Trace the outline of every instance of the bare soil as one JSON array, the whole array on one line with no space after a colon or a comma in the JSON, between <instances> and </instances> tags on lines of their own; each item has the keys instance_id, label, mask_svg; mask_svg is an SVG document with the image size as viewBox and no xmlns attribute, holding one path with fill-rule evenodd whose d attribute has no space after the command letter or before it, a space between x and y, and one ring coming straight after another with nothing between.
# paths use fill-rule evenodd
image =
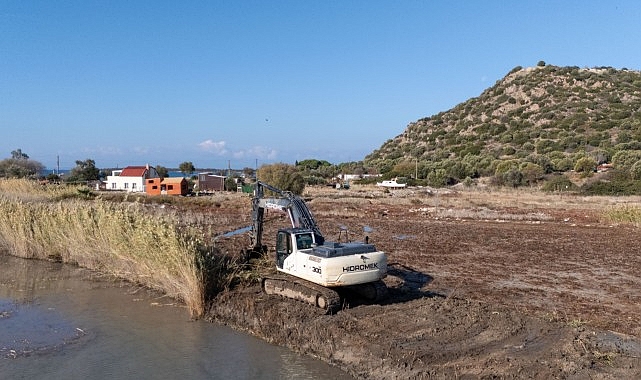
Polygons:
<instances>
[{"instance_id":1,"label":"bare soil","mask_svg":"<svg viewBox=\"0 0 641 380\"><path fill-rule=\"evenodd\" d=\"M358 378L377 379L416 378L531 378L604 379L641 378L641 243L639 227L604 223L603 210L623 203L641 205L638 198L589 198L510 191L412 189L388 192L373 188L353 188L346 191L314 189L305 196L327 239L335 241L347 226L350 240L362 240L366 234L378 248L388 253L389 273L385 281L390 290L390 298L380 305L346 304L343 310L328 316L302 303L263 294L257 285L238 287L218 296L212 305L207 318L247 331L268 341L325 360ZM238 228L249 224L249 199L232 197L223 202L214 213L234 212ZM243 244L239 237L218 243L233 253ZM273 240L273 231L287 223L276 216L264 239Z\"/></svg>"}]
</instances>

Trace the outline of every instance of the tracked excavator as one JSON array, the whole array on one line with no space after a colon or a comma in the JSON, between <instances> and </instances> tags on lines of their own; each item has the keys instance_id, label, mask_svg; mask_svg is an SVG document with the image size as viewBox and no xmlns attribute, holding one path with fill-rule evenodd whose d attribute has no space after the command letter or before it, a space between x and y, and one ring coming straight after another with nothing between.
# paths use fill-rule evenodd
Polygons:
<instances>
[{"instance_id":1,"label":"tracked excavator","mask_svg":"<svg viewBox=\"0 0 641 380\"><path fill-rule=\"evenodd\" d=\"M262 239L266 210L273 210L284 213L288 216L291 226L277 230L275 260L277 275L266 276L261 279L261 286L265 293L291 298L311 304L330 313L337 311L343 305L341 296L354 295L371 302L378 302L387 297L387 288L382 280L387 274L387 258L385 253L376 249L374 245L369 243L367 236L364 242L327 242L312 214L303 199L292 193L259 181L256 183L252 205L251 248L246 251L249 256L254 257L266 254L268 250ZM275 197L265 197L266 189L274 193Z\"/></svg>"}]
</instances>

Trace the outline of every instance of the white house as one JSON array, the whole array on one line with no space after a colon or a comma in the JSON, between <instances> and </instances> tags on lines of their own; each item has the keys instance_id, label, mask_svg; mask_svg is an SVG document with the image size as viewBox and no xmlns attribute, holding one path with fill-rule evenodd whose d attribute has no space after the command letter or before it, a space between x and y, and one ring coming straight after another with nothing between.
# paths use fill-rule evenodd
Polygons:
<instances>
[{"instance_id":1,"label":"white house","mask_svg":"<svg viewBox=\"0 0 641 380\"><path fill-rule=\"evenodd\" d=\"M106 185L106 190L122 190L132 192L145 192L145 187L146 179L151 178L158 178L159 176L155 168L148 165L144 166L128 166L120 170L116 170L112 171L112 175L107 176Z\"/></svg>"}]
</instances>

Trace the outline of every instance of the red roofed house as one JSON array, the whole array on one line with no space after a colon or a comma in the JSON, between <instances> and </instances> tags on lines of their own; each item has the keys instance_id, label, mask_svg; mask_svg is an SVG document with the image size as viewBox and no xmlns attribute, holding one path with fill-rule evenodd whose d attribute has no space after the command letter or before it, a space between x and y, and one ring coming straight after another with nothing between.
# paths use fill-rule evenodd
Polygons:
<instances>
[{"instance_id":1,"label":"red roofed house","mask_svg":"<svg viewBox=\"0 0 641 380\"><path fill-rule=\"evenodd\" d=\"M188 186L187 180L183 177L167 177L162 179L160 178L150 178L146 180L146 193L149 195L187 195L189 191Z\"/></svg>"},{"instance_id":2,"label":"red roofed house","mask_svg":"<svg viewBox=\"0 0 641 380\"><path fill-rule=\"evenodd\" d=\"M145 181L150 178L158 178L159 176L155 168L148 165L144 166L128 166L121 170L113 170L111 176L107 176L106 190L122 190L132 192L145 192Z\"/></svg>"}]
</instances>

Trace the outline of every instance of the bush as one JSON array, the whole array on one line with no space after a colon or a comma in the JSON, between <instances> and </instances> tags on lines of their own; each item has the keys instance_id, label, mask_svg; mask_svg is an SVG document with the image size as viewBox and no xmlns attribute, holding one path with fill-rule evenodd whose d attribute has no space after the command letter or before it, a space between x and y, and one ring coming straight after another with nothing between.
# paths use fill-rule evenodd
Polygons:
<instances>
[{"instance_id":1,"label":"bush","mask_svg":"<svg viewBox=\"0 0 641 380\"><path fill-rule=\"evenodd\" d=\"M534 163L529 162L522 165L520 171L523 175L523 179L529 184L533 184L544 178L545 170L541 166Z\"/></svg>"},{"instance_id":2,"label":"bush","mask_svg":"<svg viewBox=\"0 0 641 380\"><path fill-rule=\"evenodd\" d=\"M542 187L542 191L554 192L578 191L578 186L575 185L569 178L564 175L555 175L545 182Z\"/></svg>"},{"instance_id":3,"label":"bush","mask_svg":"<svg viewBox=\"0 0 641 380\"><path fill-rule=\"evenodd\" d=\"M617 180L613 181L596 181L584 184L581 188L581 193L585 195L607 195L614 196L637 195L641 195L641 181L637 180Z\"/></svg>"},{"instance_id":4,"label":"bush","mask_svg":"<svg viewBox=\"0 0 641 380\"><path fill-rule=\"evenodd\" d=\"M433 187L442 187L447 186L450 180L445 169L435 169L429 173L426 180L429 185Z\"/></svg>"},{"instance_id":5,"label":"bush","mask_svg":"<svg viewBox=\"0 0 641 380\"><path fill-rule=\"evenodd\" d=\"M577 160L574 169L575 171L582 174L584 176L588 176L592 174L592 173L596 171L597 164L595 159L590 157L584 157Z\"/></svg>"}]
</instances>

